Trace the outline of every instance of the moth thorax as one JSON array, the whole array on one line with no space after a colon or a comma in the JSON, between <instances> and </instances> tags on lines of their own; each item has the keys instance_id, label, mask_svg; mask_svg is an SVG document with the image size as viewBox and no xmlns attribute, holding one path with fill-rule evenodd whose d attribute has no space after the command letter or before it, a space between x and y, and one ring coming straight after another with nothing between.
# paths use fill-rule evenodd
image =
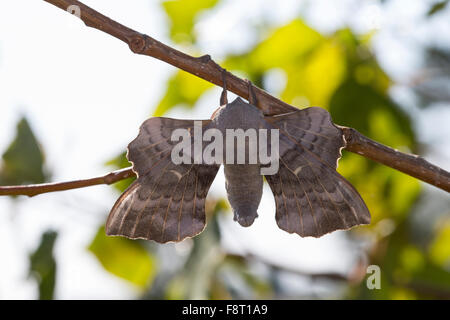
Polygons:
<instances>
[{"instance_id":1,"label":"moth thorax","mask_svg":"<svg viewBox=\"0 0 450 320\"><path fill-rule=\"evenodd\" d=\"M264 118L263 113L259 109L252 105L245 102L241 98L236 98L233 102L228 104L224 107L219 109L215 112L214 118L212 119L215 124L215 127L221 131L225 134L226 129L241 129L246 130L252 128L257 129L260 125Z\"/></svg>"},{"instance_id":2,"label":"moth thorax","mask_svg":"<svg viewBox=\"0 0 450 320\"><path fill-rule=\"evenodd\" d=\"M259 164L258 151L259 133L264 117L262 112L254 106L244 102L242 99L238 98L231 103L219 109L212 120L215 126L221 133L223 137L223 154L226 155L225 164Z\"/></svg>"}]
</instances>

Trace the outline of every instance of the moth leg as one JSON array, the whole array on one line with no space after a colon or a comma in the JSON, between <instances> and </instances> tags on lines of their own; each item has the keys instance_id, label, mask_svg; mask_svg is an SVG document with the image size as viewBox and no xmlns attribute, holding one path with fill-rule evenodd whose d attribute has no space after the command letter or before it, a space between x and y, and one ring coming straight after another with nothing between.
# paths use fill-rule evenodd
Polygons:
<instances>
[{"instance_id":1,"label":"moth leg","mask_svg":"<svg viewBox=\"0 0 450 320\"><path fill-rule=\"evenodd\" d=\"M226 75L227 72L226 69L222 68L222 78L223 90L221 94L220 101L220 105L222 106L228 104L227 93Z\"/></svg>"},{"instance_id":2,"label":"moth leg","mask_svg":"<svg viewBox=\"0 0 450 320\"><path fill-rule=\"evenodd\" d=\"M247 78L248 88L248 94L249 98L248 99L249 103L255 106L257 105L257 102L256 95L253 88L253 83L249 80Z\"/></svg>"}]
</instances>

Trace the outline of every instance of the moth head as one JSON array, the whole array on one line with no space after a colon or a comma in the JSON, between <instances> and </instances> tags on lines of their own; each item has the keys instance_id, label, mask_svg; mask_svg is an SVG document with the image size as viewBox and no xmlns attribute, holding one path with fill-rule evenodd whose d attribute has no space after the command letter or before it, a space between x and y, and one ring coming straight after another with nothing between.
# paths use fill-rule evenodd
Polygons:
<instances>
[{"instance_id":1,"label":"moth head","mask_svg":"<svg viewBox=\"0 0 450 320\"><path fill-rule=\"evenodd\" d=\"M246 130L250 128L258 128L261 122L264 118L262 111L238 97L232 102L218 108L213 114L211 118L219 130L224 131L227 129L241 129Z\"/></svg>"}]
</instances>

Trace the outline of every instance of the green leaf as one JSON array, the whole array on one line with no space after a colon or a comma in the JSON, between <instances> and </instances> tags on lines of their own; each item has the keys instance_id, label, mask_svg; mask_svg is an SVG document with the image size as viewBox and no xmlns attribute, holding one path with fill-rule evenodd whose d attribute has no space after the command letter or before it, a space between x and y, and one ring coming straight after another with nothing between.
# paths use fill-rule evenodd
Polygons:
<instances>
[{"instance_id":1,"label":"green leaf","mask_svg":"<svg viewBox=\"0 0 450 320\"><path fill-rule=\"evenodd\" d=\"M450 220L441 227L434 240L430 246L429 252L431 260L436 264L445 267L450 267Z\"/></svg>"},{"instance_id":2,"label":"green leaf","mask_svg":"<svg viewBox=\"0 0 450 320\"><path fill-rule=\"evenodd\" d=\"M205 91L213 86L211 83L185 72L180 70L171 78L169 79L165 96L161 100L154 113L154 116L161 116L172 108L181 105L188 108L193 108L193 107L197 101Z\"/></svg>"},{"instance_id":3,"label":"green leaf","mask_svg":"<svg viewBox=\"0 0 450 320\"><path fill-rule=\"evenodd\" d=\"M42 236L41 241L37 249L30 256L30 269L29 267L30 276L34 277L38 283L39 291L39 299L44 300L53 300L56 277L56 263L53 254L54 245L57 237L57 233L53 231L47 231Z\"/></svg>"},{"instance_id":4,"label":"green leaf","mask_svg":"<svg viewBox=\"0 0 450 320\"><path fill-rule=\"evenodd\" d=\"M104 226L101 226L91 244L89 245L88 250L94 254L105 269L111 273L134 284L139 287L144 288L151 284L156 273L156 260L140 242L131 240L123 237L110 237L106 236Z\"/></svg>"},{"instance_id":5,"label":"green leaf","mask_svg":"<svg viewBox=\"0 0 450 320\"><path fill-rule=\"evenodd\" d=\"M446 8L447 5L449 1L447 0L443 0L445 1L441 1L434 4L432 6L427 13L427 16L431 16L434 15L439 12Z\"/></svg>"},{"instance_id":6,"label":"green leaf","mask_svg":"<svg viewBox=\"0 0 450 320\"><path fill-rule=\"evenodd\" d=\"M280 96L284 101L298 107L313 106L319 106L327 108L330 99L336 89L342 82L346 73L346 61L344 53L332 40L323 40L321 44L316 46L312 51L301 60L303 61L285 67L288 82L285 89Z\"/></svg>"},{"instance_id":7,"label":"green leaf","mask_svg":"<svg viewBox=\"0 0 450 320\"><path fill-rule=\"evenodd\" d=\"M356 128L360 132L380 142L393 147L401 147L399 146L414 148L414 135L408 115L399 108L393 101L388 98L386 94L379 92L370 85L362 84L358 83L355 79L349 79L336 90L331 99L330 104L330 112L335 123Z\"/></svg>"},{"instance_id":8,"label":"green leaf","mask_svg":"<svg viewBox=\"0 0 450 320\"><path fill-rule=\"evenodd\" d=\"M324 37L316 31L307 26L303 21L296 19L288 24L279 28L274 30L268 37L257 45L250 51L242 55L234 56L230 56L226 61L227 68L232 69L238 69L246 71L261 72L274 68L284 68L296 64L300 61L312 50L321 43Z\"/></svg>"},{"instance_id":9,"label":"green leaf","mask_svg":"<svg viewBox=\"0 0 450 320\"><path fill-rule=\"evenodd\" d=\"M324 39L322 35L308 26L300 19L296 19L286 25L276 29L265 39L245 54L230 56L225 60L223 64L226 69L243 71L248 74L248 77L258 85L257 80L266 72L274 68L280 68L289 73L290 70L300 70L304 65L304 58L317 47Z\"/></svg>"},{"instance_id":10,"label":"green leaf","mask_svg":"<svg viewBox=\"0 0 450 320\"><path fill-rule=\"evenodd\" d=\"M3 155L3 162L0 171L0 185L16 185L30 183L43 183L47 178L43 168L44 164L44 157L38 142L26 118L22 118L18 123L16 136L6 151Z\"/></svg>"},{"instance_id":11,"label":"green leaf","mask_svg":"<svg viewBox=\"0 0 450 320\"><path fill-rule=\"evenodd\" d=\"M173 40L178 43L188 42L189 43L195 43L196 36L193 31L194 25L199 14L204 10L213 8L218 2L218 0L169 0L162 3L164 9L169 17L171 26L170 35Z\"/></svg>"}]
</instances>

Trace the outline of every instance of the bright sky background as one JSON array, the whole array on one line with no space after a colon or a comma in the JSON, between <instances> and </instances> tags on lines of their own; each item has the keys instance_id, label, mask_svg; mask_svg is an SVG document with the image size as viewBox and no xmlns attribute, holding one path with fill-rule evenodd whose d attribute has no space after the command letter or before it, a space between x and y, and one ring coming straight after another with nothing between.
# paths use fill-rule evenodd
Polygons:
<instances>
[{"instance_id":1,"label":"bright sky background","mask_svg":"<svg viewBox=\"0 0 450 320\"><path fill-rule=\"evenodd\" d=\"M103 163L117 155L137 134L141 122L147 118L165 90L165 81L175 69L157 60L144 56L134 55L124 43L99 31L85 27L80 21L44 1L1 0L0 5L0 153L4 151L14 137L16 122L25 114L46 153L47 166L53 174L52 181L63 181L102 175L108 172ZM134 298L137 292L131 285L105 272L93 255L86 250L97 229L104 221L117 196L108 185L44 195L15 202L8 198L0 198L0 299L35 299L37 295L34 281L27 279L28 255L38 245L42 232L50 228L60 231L55 250L58 267L56 299L101 299ZM323 32L331 32L347 23L361 32L376 28L381 30L373 43L384 68L400 82L408 78L421 61L416 44L431 41L430 30L415 26L416 19L428 6L429 1L392 1L387 12L382 12L376 1L334 1L328 0L308 1L229 0L223 2L214 12L206 14L197 26L202 53L209 53L217 60L227 52L244 50L255 41L253 32L249 25L258 23L263 17L277 24L285 23L304 11L308 23ZM259 212L260 216L250 228L242 228L228 215L224 220L225 243L231 250L242 250L265 256L272 261L305 271L327 271L348 272L356 258L357 248L351 247L339 231L318 239L303 238L278 230L274 218L274 202L267 185ZM134 29L169 43L166 19L158 1L144 0L125 1L113 0L85 0L85 4ZM429 159L448 169L450 165L450 110L446 107L420 113L417 123L423 141L440 147L432 148ZM208 118L218 104L220 89L215 88L202 97L195 111L173 110L169 115L181 118ZM217 195L225 195L223 174L219 173L210 192ZM450 40L450 26L441 20L436 37ZM394 98L411 102L407 91L400 86L393 89Z\"/></svg>"}]
</instances>

